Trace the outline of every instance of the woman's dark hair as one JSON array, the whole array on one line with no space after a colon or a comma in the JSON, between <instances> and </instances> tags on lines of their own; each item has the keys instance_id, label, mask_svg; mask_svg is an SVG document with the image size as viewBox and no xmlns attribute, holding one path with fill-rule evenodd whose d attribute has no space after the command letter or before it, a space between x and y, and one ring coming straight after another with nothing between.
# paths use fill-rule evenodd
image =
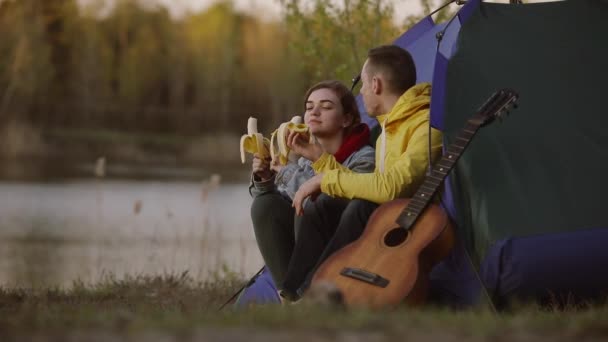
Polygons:
<instances>
[{"instance_id":1,"label":"woman's dark hair","mask_svg":"<svg viewBox=\"0 0 608 342\"><path fill-rule=\"evenodd\" d=\"M306 103L312 92L321 89L329 89L334 92L340 101L344 115L352 117L352 124L345 128L347 135L351 130L351 129L361 122L360 114L355 97L347 87L342 82L335 80L326 80L318 83L309 88L304 98L304 105L306 109Z\"/></svg>"}]
</instances>

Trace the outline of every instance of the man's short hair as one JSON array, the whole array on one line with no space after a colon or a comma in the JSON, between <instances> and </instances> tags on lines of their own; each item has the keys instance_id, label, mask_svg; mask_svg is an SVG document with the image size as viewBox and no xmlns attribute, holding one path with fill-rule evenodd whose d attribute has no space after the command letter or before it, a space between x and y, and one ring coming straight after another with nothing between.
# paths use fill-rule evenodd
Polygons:
<instances>
[{"instance_id":1,"label":"man's short hair","mask_svg":"<svg viewBox=\"0 0 608 342\"><path fill-rule=\"evenodd\" d=\"M368 55L368 70L373 73L378 72L382 73L388 86L390 92L400 95L416 84L416 68L412 57L408 51L396 45L384 45L369 50Z\"/></svg>"}]
</instances>

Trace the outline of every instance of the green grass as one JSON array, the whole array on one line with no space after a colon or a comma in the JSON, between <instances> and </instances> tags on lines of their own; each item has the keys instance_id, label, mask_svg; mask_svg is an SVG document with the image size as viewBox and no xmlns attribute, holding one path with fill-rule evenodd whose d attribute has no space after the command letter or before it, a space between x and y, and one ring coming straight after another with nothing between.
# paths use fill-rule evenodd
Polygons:
<instances>
[{"instance_id":1,"label":"green grass","mask_svg":"<svg viewBox=\"0 0 608 342\"><path fill-rule=\"evenodd\" d=\"M494 314L490 311L454 311L443 308L410 309L405 307L391 312L349 311L300 303L295 305L271 305L254 307L244 310L236 310L230 307L218 312L219 307L244 281L233 275L217 276L210 282L196 282L186 273L178 275L128 277L124 279L107 278L98 284L89 285L77 282L69 289L52 288L39 290L15 289L0 289L0 331L9 336L55 336L73 332L83 332L95 335L102 331L111 335L172 334L188 334L202 338L230 332L235 339L248 339L254 334L280 339L284 332L294 333L293 341L307 341L314 337L332 336L343 339L353 334L365 340L376 337L380 339L405 338L416 340L543 340L547 341L608 338L608 306L579 308L571 307L564 310L543 309L530 305L505 313Z\"/></svg>"}]
</instances>

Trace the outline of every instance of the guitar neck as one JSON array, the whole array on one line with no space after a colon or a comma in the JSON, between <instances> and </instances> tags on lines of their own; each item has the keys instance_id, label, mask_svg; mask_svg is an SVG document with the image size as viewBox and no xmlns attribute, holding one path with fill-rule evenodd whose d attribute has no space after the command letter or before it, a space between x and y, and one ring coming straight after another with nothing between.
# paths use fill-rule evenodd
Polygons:
<instances>
[{"instance_id":1,"label":"guitar neck","mask_svg":"<svg viewBox=\"0 0 608 342\"><path fill-rule=\"evenodd\" d=\"M466 148L481 126L483 122L477 115L467 121L467 123L456 138L454 142L449 145L439 161L435 163L431 170L427 175L423 183L411 199L409 203L396 221L401 227L407 230L411 229L418 218L424 210L430 203L434 196L438 191L443 181L454 167L456 163Z\"/></svg>"}]
</instances>

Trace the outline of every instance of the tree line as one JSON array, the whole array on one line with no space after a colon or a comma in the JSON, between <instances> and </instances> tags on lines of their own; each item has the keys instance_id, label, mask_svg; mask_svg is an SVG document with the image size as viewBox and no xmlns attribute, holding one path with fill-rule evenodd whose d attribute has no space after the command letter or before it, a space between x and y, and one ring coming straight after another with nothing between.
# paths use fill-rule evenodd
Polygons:
<instances>
[{"instance_id":1,"label":"tree line","mask_svg":"<svg viewBox=\"0 0 608 342\"><path fill-rule=\"evenodd\" d=\"M248 116L258 116L262 130L266 130L302 111L304 90L318 80L333 78L348 82L359 70L370 47L390 42L417 18L411 17L402 25L394 23L392 3L388 0L315 0L304 3L299 0L279 0L283 9L282 20L262 20L255 15L236 11L231 1L221 1L203 11L173 18L167 8L135 0L117 0L111 11L105 11L101 0L81 7L76 0L0 0L0 126L17 121L42 130L60 127L64 129L97 129L194 135L212 132L243 132ZM421 1L428 7L429 1Z\"/></svg>"}]
</instances>

